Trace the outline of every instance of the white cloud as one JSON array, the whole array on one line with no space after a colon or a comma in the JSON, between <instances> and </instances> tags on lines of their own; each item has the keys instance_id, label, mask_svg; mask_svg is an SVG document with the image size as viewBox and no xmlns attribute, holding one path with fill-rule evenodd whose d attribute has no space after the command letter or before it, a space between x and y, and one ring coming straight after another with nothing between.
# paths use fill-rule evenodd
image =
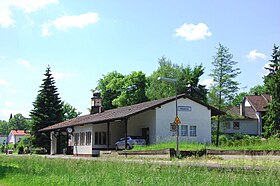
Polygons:
<instances>
[{"instance_id":1,"label":"white cloud","mask_svg":"<svg viewBox=\"0 0 280 186\"><path fill-rule=\"evenodd\" d=\"M196 25L194 24L189 24L185 23L174 31L176 32L175 36L179 36L184 38L185 40L189 41L205 39L207 35L208 36L211 36L212 34L209 30L209 29L207 25L203 23L200 23Z\"/></svg>"},{"instance_id":2,"label":"white cloud","mask_svg":"<svg viewBox=\"0 0 280 186\"><path fill-rule=\"evenodd\" d=\"M10 101L5 101L4 104L5 106L10 107L14 106L16 104L14 102Z\"/></svg>"},{"instance_id":3,"label":"white cloud","mask_svg":"<svg viewBox=\"0 0 280 186\"><path fill-rule=\"evenodd\" d=\"M74 77L74 75L69 73L59 72L53 71L52 73L53 77L57 80L57 79L68 78Z\"/></svg>"},{"instance_id":4,"label":"white cloud","mask_svg":"<svg viewBox=\"0 0 280 186\"><path fill-rule=\"evenodd\" d=\"M6 9L2 10L0 8L0 26L4 28L7 28L13 25L14 25L15 22L12 17L12 13L11 11Z\"/></svg>"},{"instance_id":5,"label":"white cloud","mask_svg":"<svg viewBox=\"0 0 280 186\"><path fill-rule=\"evenodd\" d=\"M97 23L99 20L99 18L98 13L90 12L87 13L78 15L67 16L63 16L58 18L54 20L50 20L47 22L41 25L41 35L45 37L48 36L50 36L52 34L51 29L54 28L61 31L66 31L71 28L83 28L91 24Z\"/></svg>"},{"instance_id":6,"label":"white cloud","mask_svg":"<svg viewBox=\"0 0 280 186\"><path fill-rule=\"evenodd\" d=\"M253 61L259 59L265 59L266 57L267 56L263 53L259 52L256 51L258 50L253 50L249 52L246 57L250 60Z\"/></svg>"},{"instance_id":7,"label":"white cloud","mask_svg":"<svg viewBox=\"0 0 280 186\"><path fill-rule=\"evenodd\" d=\"M38 10L50 4L58 3L58 0L1 0L0 5L0 26L4 28L7 28L14 25L15 23L15 21L12 16L13 16L11 9L11 8L15 7L23 10L25 14L26 13L30 13Z\"/></svg>"},{"instance_id":8,"label":"white cloud","mask_svg":"<svg viewBox=\"0 0 280 186\"><path fill-rule=\"evenodd\" d=\"M50 4L58 3L58 0L7 0L10 1L11 6L13 6L23 9L25 13L28 13L36 11L41 8Z\"/></svg>"},{"instance_id":9,"label":"white cloud","mask_svg":"<svg viewBox=\"0 0 280 186\"><path fill-rule=\"evenodd\" d=\"M4 79L0 79L0 86L9 86L8 80L7 82L5 79Z\"/></svg>"},{"instance_id":10,"label":"white cloud","mask_svg":"<svg viewBox=\"0 0 280 186\"><path fill-rule=\"evenodd\" d=\"M20 59L17 59L18 64L25 66L27 68L33 72L35 72L36 71L34 67L31 65L29 61L19 58Z\"/></svg>"},{"instance_id":11,"label":"white cloud","mask_svg":"<svg viewBox=\"0 0 280 186\"><path fill-rule=\"evenodd\" d=\"M202 85L206 85L206 87L207 89L211 87L214 83L213 79L207 79L203 80L199 83Z\"/></svg>"}]
</instances>

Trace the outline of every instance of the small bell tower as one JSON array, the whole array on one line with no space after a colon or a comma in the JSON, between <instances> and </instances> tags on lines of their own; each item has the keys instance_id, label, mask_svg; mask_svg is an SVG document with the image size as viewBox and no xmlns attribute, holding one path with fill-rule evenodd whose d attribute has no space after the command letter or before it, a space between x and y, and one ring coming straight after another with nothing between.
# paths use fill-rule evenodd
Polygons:
<instances>
[{"instance_id":1,"label":"small bell tower","mask_svg":"<svg viewBox=\"0 0 280 186\"><path fill-rule=\"evenodd\" d=\"M103 112L104 110L102 106L102 102L101 93L99 91L95 91L93 94L93 97L91 99L91 114L94 114Z\"/></svg>"}]
</instances>

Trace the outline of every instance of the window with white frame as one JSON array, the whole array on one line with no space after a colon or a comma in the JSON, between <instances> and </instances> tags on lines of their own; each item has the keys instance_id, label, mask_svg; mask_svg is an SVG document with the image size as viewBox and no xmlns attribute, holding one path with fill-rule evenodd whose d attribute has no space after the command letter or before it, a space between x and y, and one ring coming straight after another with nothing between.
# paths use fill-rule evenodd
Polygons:
<instances>
[{"instance_id":1,"label":"window with white frame","mask_svg":"<svg viewBox=\"0 0 280 186\"><path fill-rule=\"evenodd\" d=\"M181 136L188 136L188 126L186 125L181 125Z\"/></svg>"},{"instance_id":2,"label":"window with white frame","mask_svg":"<svg viewBox=\"0 0 280 186\"><path fill-rule=\"evenodd\" d=\"M75 146L79 145L79 133L74 133L74 144Z\"/></svg>"},{"instance_id":3,"label":"window with white frame","mask_svg":"<svg viewBox=\"0 0 280 186\"><path fill-rule=\"evenodd\" d=\"M197 135L196 132L196 126L190 126L190 136L195 137Z\"/></svg>"},{"instance_id":4,"label":"window with white frame","mask_svg":"<svg viewBox=\"0 0 280 186\"><path fill-rule=\"evenodd\" d=\"M107 143L106 132L95 132L95 145L106 145Z\"/></svg>"},{"instance_id":5,"label":"window with white frame","mask_svg":"<svg viewBox=\"0 0 280 186\"><path fill-rule=\"evenodd\" d=\"M86 145L91 145L91 132L86 132Z\"/></svg>"},{"instance_id":6,"label":"window with white frame","mask_svg":"<svg viewBox=\"0 0 280 186\"><path fill-rule=\"evenodd\" d=\"M80 135L80 144L81 146L85 145L85 132L81 132Z\"/></svg>"}]
</instances>

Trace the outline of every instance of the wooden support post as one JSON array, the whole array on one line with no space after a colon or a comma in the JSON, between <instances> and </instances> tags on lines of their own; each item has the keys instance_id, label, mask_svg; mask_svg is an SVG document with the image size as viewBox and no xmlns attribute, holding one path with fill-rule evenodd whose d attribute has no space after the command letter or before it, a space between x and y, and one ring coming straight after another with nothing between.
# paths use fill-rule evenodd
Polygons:
<instances>
[{"instance_id":1,"label":"wooden support post","mask_svg":"<svg viewBox=\"0 0 280 186\"><path fill-rule=\"evenodd\" d=\"M59 130L58 134L57 147L57 153L60 154L61 152L61 148L60 150L61 146L60 144L61 134Z\"/></svg>"},{"instance_id":2,"label":"wooden support post","mask_svg":"<svg viewBox=\"0 0 280 186\"><path fill-rule=\"evenodd\" d=\"M125 149L127 149L127 123L128 119L126 117L125 122Z\"/></svg>"},{"instance_id":3,"label":"wooden support post","mask_svg":"<svg viewBox=\"0 0 280 186\"><path fill-rule=\"evenodd\" d=\"M107 122L107 150L109 150L110 142L110 134L109 136L110 132L110 122Z\"/></svg>"}]
</instances>

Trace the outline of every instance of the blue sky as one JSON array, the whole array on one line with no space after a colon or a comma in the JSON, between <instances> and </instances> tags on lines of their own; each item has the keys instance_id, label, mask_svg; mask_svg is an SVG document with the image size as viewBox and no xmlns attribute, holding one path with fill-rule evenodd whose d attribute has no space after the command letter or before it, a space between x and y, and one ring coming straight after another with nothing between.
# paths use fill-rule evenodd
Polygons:
<instances>
[{"instance_id":1,"label":"blue sky","mask_svg":"<svg viewBox=\"0 0 280 186\"><path fill-rule=\"evenodd\" d=\"M38 92L47 66L50 65L53 72L61 99L69 103L85 114L90 106L91 90L97 85L97 81L105 74L114 70L124 74L134 71L143 71L148 76L158 68L158 58L165 56L175 63L193 66L202 63L205 68L205 73L201 80L202 84L211 82L209 75L213 67L211 63L219 42L229 48L242 72L237 79L241 83L240 87L245 87L249 88L262 83L262 77L266 72L263 67L269 62L274 42L280 46L280 16L279 12L280 0L261 0L257 1L249 0L244 1L236 0L223 1L219 0L191 1L176 0L134 1L123 0L117 1L107 1L43 0L0 0L0 120L8 120L10 113L21 113L27 117Z\"/></svg>"}]
</instances>

